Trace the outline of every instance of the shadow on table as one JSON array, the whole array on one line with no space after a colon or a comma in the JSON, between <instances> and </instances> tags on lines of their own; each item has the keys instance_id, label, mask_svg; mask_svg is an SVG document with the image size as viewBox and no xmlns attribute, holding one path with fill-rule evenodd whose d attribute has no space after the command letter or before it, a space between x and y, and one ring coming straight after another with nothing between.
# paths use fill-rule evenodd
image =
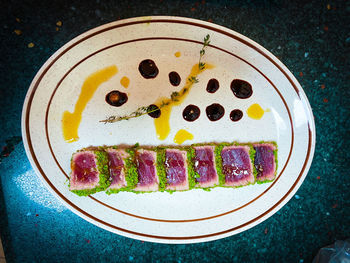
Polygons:
<instances>
[{"instance_id":1,"label":"shadow on table","mask_svg":"<svg viewBox=\"0 0 350 263\"><path fill-rule=\"evenodd\" d=\"M9 229L7 215L3 190L2 184L2 180L0 180L0 230L0 235L5 255L8 261L9 259L9 255L13 255L13 249L11 245L11 236L9 232Z\"/></svg>"},{"instance_id":2,"label":"shadow on table","mask_svg":"<svg viewBox=\"0 0 350 263\"><path fill-rule=\"evenodd\" d=\"M14 255L14 251L13 251L10 232L8 223L8 219L5 202L5 197L2 183L5 180L4 177L5 171L2 171L0 178L0 235L5 255L7 261L11 261L11 255ZM0 158L0 164L2 163L3 159L8 158L11 154L17 144L19 144L22 140L22 136L14 136L6 140L6 145L2 147Z\"/></svg>"}]
</instances>

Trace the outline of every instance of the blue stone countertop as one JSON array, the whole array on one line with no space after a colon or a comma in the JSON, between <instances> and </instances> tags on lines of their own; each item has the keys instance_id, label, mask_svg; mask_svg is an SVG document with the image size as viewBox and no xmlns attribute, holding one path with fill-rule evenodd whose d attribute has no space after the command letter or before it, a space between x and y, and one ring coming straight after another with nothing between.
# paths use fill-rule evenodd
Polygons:
<instances>
[{"instance_id":1,"label":"blue stone countertop","mask_svg":"<svg viewBox=\"0 0 350 263\"><path fill-rule=\"evenodd\" d=\"M350 175L349 171L350 111L349 53L350 41L350 1L207 1L179 1L175 0L137 1L99 1L56 0L52 1L2 1L0 13L1 29L0 70L1 74L0 95L1 104L0 129L0 233L7 262L196 262L311 262L320 248L332 243L336 240L350 238ZM309 99L315 117L317 136L315 156L310 170L304 182L294 197L274 215L260 224L242 233L216 241L185 245L169 245L138 241L111 233L87 222L70 211L45 188L33 170L26 156L21 136L21 111L26 92L35 74L46 60L61 46L76 36L99 25L125 18L151 15L169 15L190 17L212 22L232 29L254 40L269 50L281 60L297 78Z\"/></svg>"}]
</instances>

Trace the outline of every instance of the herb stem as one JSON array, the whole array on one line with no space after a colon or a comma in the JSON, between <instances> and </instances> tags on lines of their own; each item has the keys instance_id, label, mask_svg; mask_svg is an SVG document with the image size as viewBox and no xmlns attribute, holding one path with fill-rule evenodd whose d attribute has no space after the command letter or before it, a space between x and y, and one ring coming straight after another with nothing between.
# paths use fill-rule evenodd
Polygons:
<instances>
[{"instance_id":1,"label":"herb stem","mask_svg":"<svg viewBox=\"0 0 350 263\"><path fill-rule=\"evenodd\" d=\"M108 123L112 123L117 122L123 120L129 120L129 119L138 117L157 111L173 102L177 102L179 101L179 97L183 96L188 90L188 88L184 88L182 91L178 92L172 92L170 99L163 101L162 102L158 107L154 108L149 106L148 107L142 106L144 107L140 107L130 114L129 115L121 116L111 116L104 120L100 120L99 122ZM202 50L201 48L200 53L198 64L199 70L201 71L205 69L205 63L201 61L204 55L205 55L205 51L206 47L210 44L210 36L208 33L204 38ZM198 78L195 76L191 76L187 79L191 84L191 85L199 82Z\"/></svg>"},{"instance_id":2,"label":"herb stem","mask_svg":"<svg viewBox=\"0 0 350 263\"><path fill-rule=\"evenodd\" d=\"M155 108L149 106L147 107L140 107L135 111L128 115L122 116L111 116L104 120L100 120L99 122L108 123L112 123L117 122L123 120L128 120L132 118L140 117L140 116L148 114L156 111L170 104L170 101L177 102L180 95L180 93L178 92L173 92L170 97L172 97L166 101L162 101L162 102L159 107ZM181 95L185 94L185 90L184 90Z\"/></svg>"},{"instance_id":3,"label":"herb stem","mask_svg":"<svg viewBox=\"0 0 350 263\"><path fill-rule=\"evenodd\" d=\"M205 67L205 63L203 62L201 62L201 60L205 53L205 49L210 43L210 36L208 33L204 38L203 46L201 50L200 51L200 55L198 64L199 68L199 70L203 70Z\"/></svg>"}]
</instances>

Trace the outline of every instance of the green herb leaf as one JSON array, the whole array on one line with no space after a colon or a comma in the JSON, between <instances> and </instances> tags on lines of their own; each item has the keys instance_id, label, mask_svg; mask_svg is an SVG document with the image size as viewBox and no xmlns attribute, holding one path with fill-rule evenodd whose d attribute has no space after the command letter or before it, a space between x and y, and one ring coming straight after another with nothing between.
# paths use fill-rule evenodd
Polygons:
<instances>
[{"instance_id":1,"label":"green herb leaf","mask_svg":"<svg viewBox=\"0 0 350 263\"><path fill-rule=\"evenodd\" d=\"M204 37L203 41L204 40L202 49L200 51L200 55L198 65L199 65L199 69L202 70L205 68L205 63L201 62L202 57L205 55L205 49L210 43L210 35L208 34Z\"/></svg>"},{"instance_id":2,"label":"green herb leaf","mask_svg":"<svg viewBox=\"0 0 350 263\"><path fill-rule=\"evenodd\" d=\"M200 81L194 76L192 76L188 78L188 81L192 83L197 83Z\"/></svg>"},{"instance_id":3,"label":"green herb leaf","mask_svg":"<svg viewBox=\"0 0 350 263\"><path fill-rule=\"evenodd\" d=\"M180 94L179 93L175 91L175 93L174 91L171 95L171 100L177 102L175 101L179 101L178 100L177 96L178 98Z\"/></svg>"}]
</instances>

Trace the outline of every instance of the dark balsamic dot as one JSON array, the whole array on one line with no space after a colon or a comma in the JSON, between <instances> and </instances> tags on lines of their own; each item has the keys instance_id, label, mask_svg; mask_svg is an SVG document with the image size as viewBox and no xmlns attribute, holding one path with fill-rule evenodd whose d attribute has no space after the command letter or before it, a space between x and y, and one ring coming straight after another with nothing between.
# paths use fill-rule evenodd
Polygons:
<instances>
[{"instance_id":1,"label":"dark balsamic dot","mask_svg":"<svg viewBox=\"0 0 350 263\"><path fill-rule=\"evenodd\" d=\"M106 101L109 105L119 107L126 103L128 101L128 97L126 93L121 92L117 90L115 90L108 93L105 98Z\"/></svg>"},{"instance_id":2,"label":"dark balsamic dot","mask_svg":"<svg viewBox=\"0 0 350 263\"><path fill-rule=\"evenodd\" d=\"M173 71L174 72L170 72L169 75L169 79L170 83L174 86L178 86L179 85L181 81L181 77L180 76L177 72Z\"/></svg>"},{"instance_id":3,"label":"dark balsamic dot","mask_svg":"<svg viewBox=\"0 0 350 263\"><path fill-rule=\"evenodd\" d=\"M139 65L138 69L142 76L147 79L154 78L158 75L159 71L154 61L149 59L145 59L147 60L143 60Z\"/></svg>"},{"instance_id":4,"label":"dark balsamic dot","mask_svg":"<svg viewBox=\"0 0 350 263\"><path fill-rule=\"evenodd\" d=\"M206 109L206 113L209 120L214 121L216 121L222 118L225 112L225 109L220 104L216 103L209 105Z\"/></svg>"},{"instance_id":5,"label":"dark balsamic dot","mask_svg":"<svg viewBox=\"0 0 350 263\"><path fill-rule=\"evenodd\" d=\"M243 116L243 112L241 110L237 109L233 110L232 110L230 114L230 119L235 122L240 120Z\"/></svg>"},{"instance_id":6,"label":"dark balsamic dot","mask_svg":"<svg viewBox=\"0 0 350 263\"><path fill-rule=\"evenodd\" d=\"M194 121L199 118L200 114L200 110L197 106L190 104L183 110L183 118L187 121L191 122Z\"/></svg>"},{"instance_id":7,"label":"dark balsamic dot","mask_svg":"<svg viewBox=\"0 0 350 263\"><path fill-rule=\"evenodd\" d=\"M251 84L243 80L238 79L234 79L231 83L231 89L233 93L237 98L244 99L249 98L252 94L253 92Z\"/></svg>"},{"instance_id":8,"label":"dark balsamic dot","mask_svg":"<svg viewBox=\"0 0 350 263\"><path fill-rule=\"evenodd\" d=\"M207 90L207 92L211 93L215 93L219 88L219 84L218 80L214 79L210 79L208 82L206 90Z\"/></svg>"},{"instance_id":9,"label":"dark balsamic dot","mask_svg":"<svg viewBox=\"0 0 350 263\"><path fill-rule=\"evenodd\" d=\"M153 118L159 118L161 114L161 111L158 106L157 106L153 104L152 104L148 107L148 111L153 111L147 114L149 115L149 116Z\"/></svg>"}]
</instances>

